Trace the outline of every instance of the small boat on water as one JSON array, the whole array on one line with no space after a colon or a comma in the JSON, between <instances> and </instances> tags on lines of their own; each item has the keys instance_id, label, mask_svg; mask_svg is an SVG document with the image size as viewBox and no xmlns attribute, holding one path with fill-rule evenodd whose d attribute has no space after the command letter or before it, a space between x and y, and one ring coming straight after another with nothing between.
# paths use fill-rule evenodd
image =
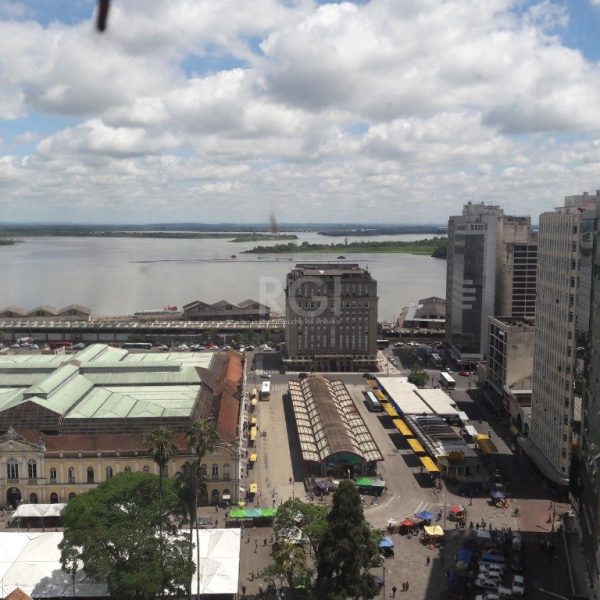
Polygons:
<instances>
[{"instance_id":1,"label":"small boat on water","mask_svg":"<svg viewBox=\"0 0 600 600\"><path fill-rule=\"evenodd\" d=\"M238 257L235 255L231 255L231 259L235 259Z\"/></svg>"},{"instance_id":2,"label":"small boat on water","mask_svg":"<svg viewBox=\"0 0 600 600\"><path fill-rule=\"evenodd\" d=\"M341 255L336 258L338 259L346 259L346 257L342 255Z\"/></svg>"}]
</instances>

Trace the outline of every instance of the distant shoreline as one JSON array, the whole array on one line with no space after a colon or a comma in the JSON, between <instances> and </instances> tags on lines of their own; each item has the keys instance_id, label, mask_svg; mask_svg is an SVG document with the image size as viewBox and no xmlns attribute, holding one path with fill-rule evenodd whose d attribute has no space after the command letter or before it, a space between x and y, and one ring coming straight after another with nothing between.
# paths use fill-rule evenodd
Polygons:
<instances>
[{"instance_id":1,"label":"distant shoreline","mask_svg":"<svg viewBox=\"0 0 600 600\"><path fill-rule=\"evenodd\" d=\"M226 233L163 231L150 232L146 231L108 231L38 230L18 229L18 235L25 237L65 237L98 238L142 238L165 239L224 239L235 243L299 239L297 235L293 234L243 233ZM17 242L11 240L7 243L7 238L1 237L9 233L5 230L0 229L0 245L6 245ZM16 234L11 230L11 235Z\"/></svg>"},{"instance_id":2,"label":"distant shoreline","mask_svg":"<svg viewBox=\"0 0 600 600\"><path fill-rule=\"evenodd\" d=\"M447 238L435 238L405 242L400 241L364 242L353 242L346 244L311 244L304 242L299 245L295 243L279 244L272 246L258 246L242 253L260 254L299 253L332 253L340 255L362 253L404 253L429 256L436 258L446 258L447 244Z\"/></svg>"}]
</instances>

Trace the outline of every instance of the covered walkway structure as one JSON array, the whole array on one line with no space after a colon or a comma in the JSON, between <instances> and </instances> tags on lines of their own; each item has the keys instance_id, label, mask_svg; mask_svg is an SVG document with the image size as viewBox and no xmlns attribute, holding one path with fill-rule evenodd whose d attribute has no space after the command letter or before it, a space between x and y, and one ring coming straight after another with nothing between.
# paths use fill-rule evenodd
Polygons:
<instances>
[{"instance_id":1,"label":"covered walkway structure","mask_svg":"<svg viewBox=\"0 0 600 600\"><path fill-rule=\"evenodd\" d=\"M356 407L343 381L331 381L321 376L314 376L299 382L289 381L289 392L295 419L306 475L345 477L355 474L363 475L376 470L376 461L382 461L383 457L372 436Z\"/></svg>"}]
</instances>

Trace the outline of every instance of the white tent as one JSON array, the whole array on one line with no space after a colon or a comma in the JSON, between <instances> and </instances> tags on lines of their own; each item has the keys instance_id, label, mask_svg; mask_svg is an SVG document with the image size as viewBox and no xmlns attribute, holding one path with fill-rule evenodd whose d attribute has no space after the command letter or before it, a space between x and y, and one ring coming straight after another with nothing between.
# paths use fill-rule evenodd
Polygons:
<instances>
[{"instance_id":1,"label":"white tent","mask_svg":"<svg viewBox=\"0 0 600 600\"><path fill-rule=\"evenodd\" d=\"M207 530L199 530L200 538L200 594L236 594L238 590L239 562L240 558L241 529L209 529ZM194 572L192 583L192 593L197 594L197 576ZM196 552L195 545L196 537L194 531L194 552L193 559L196 560Z\"/></svg>"},{"instance_id":2,"label":"white tent","mask_svg":"<svg viewBox=\"0 0 600 600\"><path fill-rule=\"evenodd\" d=\"M54 517L58 517L61 515L62 511L66 505L65 503L55 503L53 504L20 504L14 512L11 518L13 520L20 518L31 518Z\"/></svg>"},{"instance_id":3,"label":"white tent","mask_svg":"<svg viewBox=\"0 0 600 600\"><path fill-rule=\"evenodd\" d=\"M63 536L62 532L22 532L0 531L0 598L4 598L17 587L35 598L50 598L61 597L70 598L74 596L88 598L108 596L106 584L92 581L81 571L76 574L75 580L61 569L59 544ZM238 589L241 531L237 529L210 529L199 530L200 544L200 593L205 594L236 594ZM197 590L196 573L191 584L193 592ZM194 547L194 562L196 556Z\"/></svg>"},{"instance_id":4,"label":"white tent","mask_svg":"<svg viewBox=\"0 0 600 600\"><path fill-rule=\"evenodd\" d=\"M62 571L60 563L60 552L58 545L62 539L62 533L58 532L35 533L19 532L0 532L0 597L4 598L16 588L20 587L26 593L37 598L73 597L73 584L78 597L96 597L108 595L106 585L88 580L83 572L76 574L75 583L70 575Z\"/></svg>"}]
</instances>

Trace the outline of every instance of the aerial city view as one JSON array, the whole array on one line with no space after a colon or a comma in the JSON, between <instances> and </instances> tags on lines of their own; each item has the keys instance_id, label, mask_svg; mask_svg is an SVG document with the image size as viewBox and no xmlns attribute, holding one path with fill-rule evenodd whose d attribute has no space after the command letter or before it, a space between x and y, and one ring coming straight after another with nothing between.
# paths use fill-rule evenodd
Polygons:
<instances>
[{"instance_id":1,"label":"aerial city view","mask_svg":"<svg viewBox=\"0 0 600 600\"><path fill-rule=\"evenodd\" d=\"M600 39L599 0L257 0L253 2L201 0L0 0L0 600L50 599L365 600L388 597L415 600L600 600Z\"/></svg>"}]
</instances>

